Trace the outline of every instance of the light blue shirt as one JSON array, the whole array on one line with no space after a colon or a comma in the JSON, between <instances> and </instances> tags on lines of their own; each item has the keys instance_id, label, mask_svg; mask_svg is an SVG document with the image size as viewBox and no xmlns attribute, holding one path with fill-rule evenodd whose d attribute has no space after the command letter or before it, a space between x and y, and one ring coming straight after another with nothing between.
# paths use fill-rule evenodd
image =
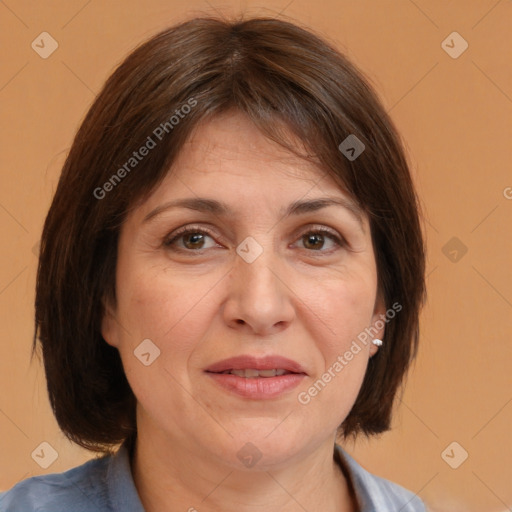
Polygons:
<instances>
[{"instance_id":1,"label":"light blue shirt","mask_svg":"<svg viewBox=\"0 0 512 512\"><path fill-rule=\"evenodd\" d=\"M66 472L33 477L22 481L6 492L0 494L0 512L145 512L132 479L128 449L124 444L114 456L107 456L89 461ZM337 444L335 448L340 458L339 462L355 492L361 512L427 512L423 502L411 492L396 484L371 474L364 469ZM199 503L195 505L198 512L204 509Z\"/></svg>"}]
</instances>

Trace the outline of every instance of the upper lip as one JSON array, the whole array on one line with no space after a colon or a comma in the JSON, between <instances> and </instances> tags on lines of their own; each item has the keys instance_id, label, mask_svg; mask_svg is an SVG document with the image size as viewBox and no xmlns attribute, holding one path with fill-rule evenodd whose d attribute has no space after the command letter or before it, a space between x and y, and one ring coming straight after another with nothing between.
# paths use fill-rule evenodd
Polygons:
<instances>
[{"instance_id":1,"label":"upper lip","mask_svg":"<svg viewBox=\"0 0 512 512\"><path fill-rule=\"evenodd\" d=\"M230 370L236 370L253 369L260 370L283 369L293 373L301 373L306 374L304 368L297 362L282 356L274 355L270 355L262 357L247 355L243 355L219 361L207 367L204 371L218 373Z\"/></svg>"}]
</instances>

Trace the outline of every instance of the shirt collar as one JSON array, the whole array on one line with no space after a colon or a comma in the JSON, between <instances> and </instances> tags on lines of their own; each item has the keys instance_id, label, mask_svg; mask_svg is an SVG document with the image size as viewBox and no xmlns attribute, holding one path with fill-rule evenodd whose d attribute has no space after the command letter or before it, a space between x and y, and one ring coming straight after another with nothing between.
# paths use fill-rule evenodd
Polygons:
<instances>
[{"instance_id":1,"label":"shirt collar","mask_svg":"<svg viewBox=\"0 0 512 512\"><path fill-rule=\"evenodd\" d=\"M368 512L376 510L376 503L372 498L368 490L367 479L372 476L364 470L340 445L336 444L335 446L334 459L340 466L347 480L349 487L354 495L357 503L358 509L363 512Z\"/></svg>"},{"instance_id":2,"label":"shirt collar","mask_svg":"<svg viewBox=\"0 0 512 512\"><path fill-rule=\"evenodd\" d=\"M145 512L136 489L133 479L130 464L130 458L129 447L125 441L118 451L112 458L108 468L107 479L109 497L113 511L134 512Z\"/></svg>"}]
</instances>

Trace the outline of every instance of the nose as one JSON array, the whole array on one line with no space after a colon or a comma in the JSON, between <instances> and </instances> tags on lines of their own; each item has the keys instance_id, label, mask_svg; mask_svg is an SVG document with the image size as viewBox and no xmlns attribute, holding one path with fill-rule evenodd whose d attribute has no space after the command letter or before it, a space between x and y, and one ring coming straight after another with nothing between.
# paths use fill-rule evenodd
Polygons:
<instances>
[{"instance_id":1,"label":"nose","mask_svg":"<svg viewBox=\"0 0 512 512\"><path fill-rule=\"evenodd\" d=\"M227 325L246 334L254 334L262 336L279 333L289 326L295 314L292 299L293 293L286 278L283 265L279 265L278 258L269 254L270 250L265 250L254 262L248 263L241 258L237 256L235 264L229 275L229 290L223 313Z\"/></svg>"}]
</instances>

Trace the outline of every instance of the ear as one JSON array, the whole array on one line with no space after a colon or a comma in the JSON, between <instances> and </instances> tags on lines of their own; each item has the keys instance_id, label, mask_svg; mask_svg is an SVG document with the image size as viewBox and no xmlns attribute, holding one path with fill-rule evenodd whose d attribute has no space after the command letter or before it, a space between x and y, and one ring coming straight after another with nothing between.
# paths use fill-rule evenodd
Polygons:
<instances>
[{"instance_id":1,"label":"ear","mask_svg":"<svg viewBox=\"0 0 512 512\"><path fill-rule=\"evenodd\" d=\"M118 332L118 324L115 315L115 310L107 299L102 299L103 311L103 316L101 322L101 333L104 340L110 345L114 347L118 348L119 343Z\"/></svg>"},{"instance_id":2,"label":"ear","mask_svg":"<svg viewBox=\"0 0 512 512\"><path fill-rule=\"evenodd\" d=\"M377 338L383 340L385 332L386 318L386 305L382 294L379 289L376 299L371 323L373 335L372 339ZM379 347L370 342L370 358L377 353Z\"/></svg>"}]
</instances>

